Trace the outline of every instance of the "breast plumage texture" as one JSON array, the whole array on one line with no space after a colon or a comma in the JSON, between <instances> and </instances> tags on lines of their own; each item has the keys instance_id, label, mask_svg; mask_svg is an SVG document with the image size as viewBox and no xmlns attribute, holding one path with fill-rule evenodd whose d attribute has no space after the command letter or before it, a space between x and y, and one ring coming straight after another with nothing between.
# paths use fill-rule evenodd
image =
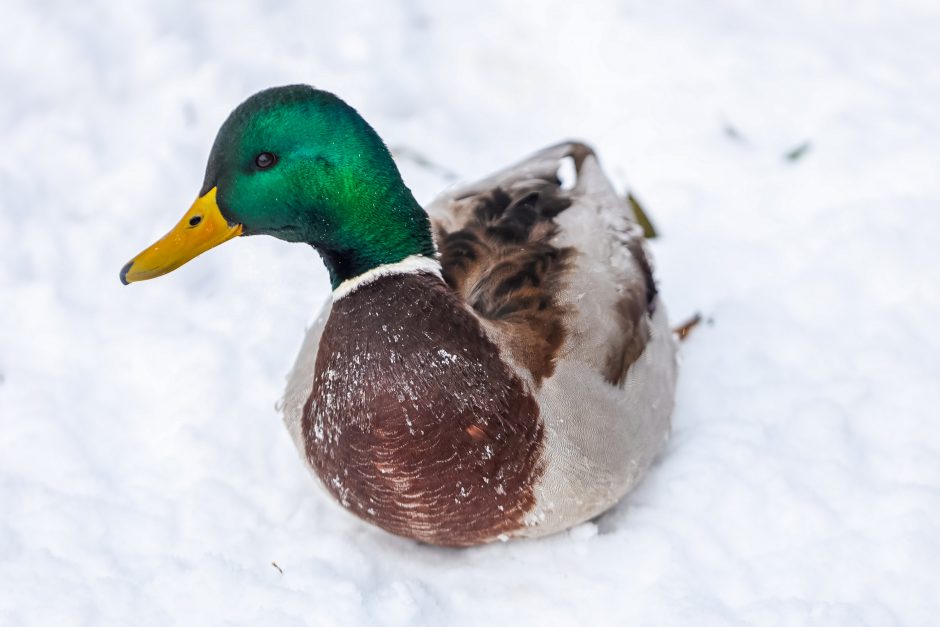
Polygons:
<instances>
[{"instance_id":1,"label":"breast plumage texture","mask_svg":"<svg viewBox=\"0 0 940 627\"><path fill-rule=\"evenodd\" d=\"M528 469L527 497L498 535L538 536L557 531L594 517L612 505L636 484L662 447L669 430L676 375L676 347L653 278L642 235L625 200L615 192L601 170L592 151L582 144L572 143L551 147L478 183L451 189L428 206L446 285L494 348L511 381L518 381L531 403L539 430L538 461ZM297 445L329 489L330 481L307 445L316 424L305 418L321 390L313 379L325 357L316 350L334 350L319 340L329 315L329 303L308 334L285 394L285 419ZM557 175L563 160L572 160L575 179L572 185L562 185ZM461 519L459 506L449 518L458 533ZM409 444L406 436L401 446L422 447L418 436ZM472 525L473 508L466 508L465 525ZM470 428L458 421L453 430Z\"/></svg>"},{"instance_id":2,"label":"breast plumage texture","mask_svg":"<svg viewBox=\"0 0 940 627\"><path fill-rule=\"evenodd\" d=\"M480 543L519 529L534 504L534 490L541 473L543 426L536 403L519 378L501 360L496 346L486 337L475 319L436 276L420 275L382 277L337 302L321 336L312 389L303 410L302 425L306 457L337 500L359 516L390 531L432 543L461 546Z\"/></svg>"}]
</instances>

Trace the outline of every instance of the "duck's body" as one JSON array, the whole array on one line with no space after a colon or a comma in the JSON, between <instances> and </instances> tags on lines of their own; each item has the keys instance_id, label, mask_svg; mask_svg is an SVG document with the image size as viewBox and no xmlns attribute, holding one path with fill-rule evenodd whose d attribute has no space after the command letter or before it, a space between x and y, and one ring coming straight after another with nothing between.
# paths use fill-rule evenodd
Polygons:
<instances>
[{"instance_id":1,"label":"duck's body","mask_svg":"<svg viewBox=\"0 0 940 627\"><path fill-rule=\"evenodd\" d=\"M301 454L332 495L351 512L391 532L435 544L465 546L518 536L540 536L570 527L605 511L636 484L662 447L668 433L676 378L676 346L653 280L640 229L627 203L613 191L591 150L579 143L558 145L474 185L452 190L423 211L402 181L390 155L374 130L339 97L305 86L288 86L259 92L237 108L222 127L213 147L200 196L173 231L122 268L125 284L165 274L212 247L239 235L266 234L315 247L329 271L334 293L308 334L291 375L284 399L284 419ZM563 159L573 161L577 182L564 188L556 177Z\"/></svg>"},{"instance_id":2,"label":"duck's body","mask_svg":"<svg viewBox=\"0 0 940 627\"><path fill-rule=\"evenodd\" d=\"M608 509L636 484L667 439L676 377L676 346L652 279L639 230L625 201L612 190L591 152L580 144L567 144L541 152L525 162L474 185L453 190L428 206L443 266L413 259L399 267L386 267L373 279L339 287L309 331L289 380L283 417L299 451L330 493L348 510L389 531L435 544L468 545L516 536L541 536L578 524ZM576 186L566 192L555 178L562 158L573 157L578 166Z\"/></svg>"}]
</instances>

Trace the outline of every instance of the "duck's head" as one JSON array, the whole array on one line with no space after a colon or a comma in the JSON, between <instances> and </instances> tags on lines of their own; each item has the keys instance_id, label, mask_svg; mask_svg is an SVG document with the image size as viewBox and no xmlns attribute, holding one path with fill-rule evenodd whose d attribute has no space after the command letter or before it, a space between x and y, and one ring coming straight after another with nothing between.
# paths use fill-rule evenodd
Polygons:
<instances>
[{"instance_id":1,"label":"duck's head","mask_svg":"<svg viewBox=\"0 0 940 627\"><path fill-rule=\"evenodd\" d=\"M329 271L333 287L378 265L397 262L411 255L435 256L428 218L403 182L389 152L377 134L354 109L334 95L302 84L268 89L252 96L232 112L220 129L209 156L203 186L191 208L168 234L135 257L119 273L124 284L164 275L202 253L238 235L269 234L286 241L310 243L317 249Z\"/></svg>"}]
</instances>

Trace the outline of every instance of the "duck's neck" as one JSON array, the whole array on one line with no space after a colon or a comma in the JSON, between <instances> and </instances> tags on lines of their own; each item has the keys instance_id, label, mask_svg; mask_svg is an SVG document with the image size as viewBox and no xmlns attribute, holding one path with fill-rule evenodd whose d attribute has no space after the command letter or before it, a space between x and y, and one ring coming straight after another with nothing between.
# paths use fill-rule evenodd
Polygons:
<instances>
[{"instance_id":1,"label":"duck's neck","mask_svg":"<svg viewBox=\"0 0 940 627\"><path fill-rule=\"evenodd\" d=\"M333 294L334 302L344 297L360 288L382 277L394 275L406 275L423 273L432 275L442 280L441 264L435 257L418 254L412 254L399 261L375 266L362 273L344 280L338 285L334 287Z\"/></svg>"},{"instance_id":2,"label":"duck's neck","mask_svg":"<svg viewBox=\"0 0 940 627\"><path fill-rule=\"evenodd\" d=\"M317 242L309 242L316 248L329 272L333 290L338 289L341 284L378 272L387 267L405 264L406 268L414 266L415 258L426 260L425 266L436 265L439 274L440 265L436 261L436 249L432 238L428 216L399 179L377 194L374 186L364 188L351 204L362 206L353 208L360 218L340 227L327 246ZM373 207L382 207L378 212Z\"/></svg>"}]
</instances>

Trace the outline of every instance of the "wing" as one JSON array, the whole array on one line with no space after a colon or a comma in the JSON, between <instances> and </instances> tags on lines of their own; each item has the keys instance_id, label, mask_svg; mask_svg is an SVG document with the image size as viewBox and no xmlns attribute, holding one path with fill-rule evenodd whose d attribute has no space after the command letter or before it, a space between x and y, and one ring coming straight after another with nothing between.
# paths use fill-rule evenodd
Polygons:
<instances>
[{"instance_id":1,"label":"wing","mask_svg":"<svg viewBox=\"0 0 940 627\"><path fill-rule=\"evenodd\" d=\"M630 366L642 353L650 336L649 321L656 302L656 290L641 231L626 200L618 196L604 175L591 148L575 142L550 147L482 181L448 191L428 206L446 281L482 319L489 323L502 347L518 365L529 371L536 386L552 374L559 358L588 362L612 385L621 385ZM563 185L557 173L566 159L573 161L576 180L573 185Z\"/></svg>"}]
</instances>

